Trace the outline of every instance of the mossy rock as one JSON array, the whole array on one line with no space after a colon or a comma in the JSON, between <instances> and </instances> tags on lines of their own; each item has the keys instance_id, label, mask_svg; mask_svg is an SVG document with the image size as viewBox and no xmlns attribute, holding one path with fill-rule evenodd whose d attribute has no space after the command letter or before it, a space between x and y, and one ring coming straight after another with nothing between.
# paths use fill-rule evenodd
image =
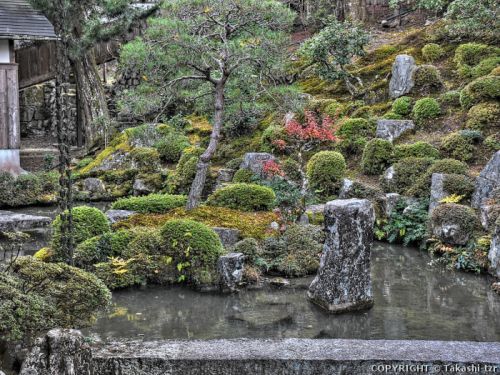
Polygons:
<instances>
[{"instance_id":1,"label":"mossy rock","mask_svg":"<svg viewBox=\"0 0 500 375\"><path fill-rule=\"evenodd\" d=\"M379 139L374 139L368 142L364 150L362 160L361 166L364 173L368 175L379 175L392 163L393 157L394 148L391 142L387 140Z\"/></svg>"},{"instance_id":2,"label":"mossy rock","mask_svg":"<svg viewBox=\"0 0 500 375\"><path fill-rule=\"evenodd\" d=\"M415 84L414 89L416 91L423 94L429 94L438 92L442 90L444 86L439 69L432 65L422 65L417 67L413 74L414 84Z\"/></svg>"}]
</instances>

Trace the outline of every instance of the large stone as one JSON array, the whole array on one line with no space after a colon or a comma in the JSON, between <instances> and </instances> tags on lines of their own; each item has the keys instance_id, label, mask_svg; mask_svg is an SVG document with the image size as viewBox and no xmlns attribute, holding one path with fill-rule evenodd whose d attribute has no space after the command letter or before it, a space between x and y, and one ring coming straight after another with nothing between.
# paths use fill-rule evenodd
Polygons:
<instances>
[{"instance_id":1,"label":"large stone","mask_svg":"<svg viewBox=\"0 0 500 375\"><path fill-rule=\"evenodd\" d=\"M244 270L244 264L245 258L244 254L240 253L231 253L219 257L218 261L217 266L219 277L219 283L220 287L223 292L233 292L237 290L238 284L242 281Z\"/></svg>"},{"instance_id":2,"label":"large stone","mask_svg":"<svg viewBox=\"0 0 500 375\"><path fill-rule=\"evenodd\" d=\"M243 161L239 167L250 170L255 174L259 176L262 176L264 162L265 163L268 161L275 160L275 158L272 154L266 153L246 153L244 156Z\"/></svg>"},{"instance_id":3,"label":"large stone","mask_svg":"<svg viewBox=\"0 0 500 375\"><path fill-rule=\"evenodd\" d=\"M217 189L224 185L223 184L231 182L233 178L236 171L233 169L220 169L218 172L215 187Z\"/></svg>"},{"instance_id":4,"label":"large stone","mask_svg":"<svg viewBox=\"0 0 500 375\"><path fill-rule=\"evenodd\" d=\"M87 178L83 180L83 189L89 193L91 197L97 197L102 195L106 193L106 189L104 183L100 179L96 178Z\"/></svg>"},{"instance_id":5,"label":"large stone","mask_svg":"<svg viewBox=\"0 0 500 375\"><path fill-rule=\"evenodd\" d=\"M396 207L398 202L402 199L402 195L395 193L389 193L385 195L385 198L383 202L383 213L386 218L389 218Z\"/></svg>"},{"instance_id":6,"label":"large stone","mask_svg":"<svg viewBox=\"0 0 500 375\"><path fill-rule=\"evenodd\" d=\"M25 214L21 214L8 211L0 211L0 231L5 232L21 231L25 231L49 227L52 221L51 217L29 215Z\"/></svg>"},{"instance_id":7,"label":"large stone","mask_svg":"<svg viewBox=\"0 0 500 375\"><path fill-rule=\"evenodd\" d=\"M216 232L225 248L231 247L233 246L239 241L241 232L239 230L230 228L215 227L211 228Z\"/></svg>"},{"instance_id":8,"label":"large stone","mask_svg":"<svg viewBox=\"0 0 500 375\"><path fill-rule=\"evenodd\" d=\"M73 330L55 329L48 332L45 336L38 339L35 345L23 363L21 370L20 375L91 375L92 355L90 347L86 344L83 336L79 331Z\"/></svg>"},{"instance_id":9,"label":"large stone","mask_svg":"<svg viewBox=\"0 0 500 375\"><path fill-rule=\"evenodd\" d=\"M481 172L479 176L476 180L475 190L472 199L471 203L474 208L479 208L490 196L494 189L500 187L500 151L497 151L493 156L485 167Z\"/></svg>"},{"instance_id":10,"label":"large stone","mask_svg":"<svg viewBox=\"0 0 500 375\"><path fill-rule=\"evenodd\" d=\"M439 205L441 200L445 198L449 195L444 188L444 183L446 178L446 174L437 173L433 173L431 181L431 189L429 207L429 214Z\"/></svg>"},{"instance_id":11,"label":"large stone","mask_svg":"<svg viewBox=\"0 0 500 375\"><path fill-rule=\"evenodd\" d=\"M467 244L477 223L476 224L477 219L475 216L474 212L470 207L462 205L450 203L437 206L432 213L430 222L432 234L443 243L462 246Z\"/></svg>"},{"instance_id":12,"label":"large stone","mask_svg":"<svg viewBox=\"0 0 500 375\"><path fill-rule=\"evenodd\" d=\"M325 208L325 222L326 240L317 275L309 287L308 296L311 301L333 313L339 313L370 308L373 304L373 298L370 271L370 264L371 248L373 241L373 230L375 218L374 208L370 201L357 199L330 201Z\"/></svg>"},{"instance_id":13,"label":"large stone","mask_svg":"<svg viewBox=\"0 0 500 375\"><path fill-rule=\"evenodd\" d=\"M396 173L394 166L389 166L391 167L387 168L382 177L382 185L384 186L384 190L392 192L396 191L395 179Z\"/></svg>"},{"instance_id":14,"label":"large stone","mask_svg":"<svg viewBox=\"0 0 500 375\"><path fill-rule=\"evenodd\" d=\"M404 134L408 132L414 130L415 126L414 122L410 120L400 120L378 119L377 124L376 137L387 140L392 142L400 137Z\"/></svg>"},{"instance_id":15,"label":"large stone","mask_svg":"<svg viewBox=\"0 0 500 375\"><path fill-rule=\"evenodd\" d=\"M500 279L500 220L497 220L495 230L488 255L488 258L490 262L490 268L489 270L492 275Z\"/></svg>"},{"instance_id":16,"label":"large stone","mask_svg":"<svg viewBox=\"0 0 500 375\"><path fill-rule=\"evenodd\" d=\"M134 195L137 196L146 195L150 194L154 192L154 188L153 188L147 184L144 180L140 179L135 179L133 186Z\"/></svg>"},{"instance_id":17,"label":"large stone","mask_svg":"<svg viewBox=\"0 0 500 375\"><path fill-rule=\"evenodd\" d=\"M120 221L124 220L137 213L135 211L123 210L109 210L105 213L110 223L110 224L114 224Z\"/></svg>"},{"instance_id":18,"label":"large stone","mask_svg":"<svg viewBox=\"0 0 500 375\"><path fill-rule=\"evenodd\" d=\"M346 178L345 177L342 181L342 185L339 194L339 198L342 199L346 199L348 196L352 191L354 185L353 181L350 180Z\"/></svg>"},{"instance_id":19,"label":"large stone","mask_svg":"<svg viewBox=\"0 0 500 375\"><path fill-rule=\"evenodd\" d=\"M391 80L389 86L389 93L391 98L396 98L404 95L410 92L414 86L413 73L417 66L415 61L413 57L409 55L404 54L396 56L396 58L392 68L392 75Z\"/></svg>"}]
</instances>

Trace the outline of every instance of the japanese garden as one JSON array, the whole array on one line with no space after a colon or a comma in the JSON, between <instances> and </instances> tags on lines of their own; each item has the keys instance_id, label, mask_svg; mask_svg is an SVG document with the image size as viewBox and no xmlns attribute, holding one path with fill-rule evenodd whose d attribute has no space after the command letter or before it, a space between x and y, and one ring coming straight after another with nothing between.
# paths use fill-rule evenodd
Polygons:
<instances>
[{"instance_id":1,"label":"japanese garden","mask_svg":"<svg viewBox=\"0 0 500 375\"><path fill-rule=\"evenodd\" d=\"M0 0L0 375L298 374L500 374L500 7L496 0L111 0Z\"/></svg>"}]
</instances>

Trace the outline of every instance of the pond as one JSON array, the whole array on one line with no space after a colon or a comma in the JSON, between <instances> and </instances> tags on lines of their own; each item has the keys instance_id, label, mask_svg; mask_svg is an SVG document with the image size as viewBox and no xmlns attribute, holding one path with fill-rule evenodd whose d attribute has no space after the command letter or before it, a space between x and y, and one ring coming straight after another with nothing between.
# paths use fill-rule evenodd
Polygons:
<instances>
[{"instance_id":1,"label":"pond","mask_svg":"<svg viewBox=\"0 0 500 375\"><path fill-rule=\"evenodd\" d=\"M347 338L370 339L412 339L478 341L500 341L500 297L490 289L490 281L486 277L451 271L429 265L430 259L427 254L414 249L379 243L375 243L372 253L372 276L375 305L370 311L338 315L329 315L306 300L306 290L312 278L294 279L289 287L246 290L234 295L224 295L201 293L182 287L148 287L113 292L113 307L110 312L103 314L92 328L83 331L87 335L107 339L127 338L148 340L165 339L267 338Z\"/></svg>"}]
</instances>

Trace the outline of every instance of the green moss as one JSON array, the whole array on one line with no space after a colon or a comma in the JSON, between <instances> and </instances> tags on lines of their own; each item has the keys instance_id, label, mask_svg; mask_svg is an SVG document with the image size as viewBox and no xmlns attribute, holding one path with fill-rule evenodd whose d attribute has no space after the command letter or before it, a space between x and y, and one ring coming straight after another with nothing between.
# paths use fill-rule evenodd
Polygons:
<instances>
[{"instance_id":1,"label":"green moss","mask_svg":"<svg viewBox=\"0 0 500 375\"><path fill-rule=\"evenodd\" d=\"M482 67L475 70L473 69L480 64L484 60L498 54L498 49L484 44L476 43L467 43L459 46L456 50L454 60L457 66L458 72L461 77L467 78L477 77L485 68L485 66L491 66L490 70L496 67L491 62L485 63Z\"/></svg>"},{"instance_id":2,"label":"green moss","mask_svg":"<svg viewBox=\"0 0 500 375\"><path fill-rule=\"evenodd\" d=\"M158 151L156 149L147 147L136 147L130 151L130 155L132 159L134 167L141 170L146 171L155 171L159 169L160 162L159 155Z\"/></svg>"},{"instance_id":3,"label":"green moss","mask_svg":"<svg viewBox=\"0 0 500 375\"><path fill-rule=\"evenodd\" d=\"M474 105L482 102L492 100L492 101L500 99L500 76L494 76L493 75L482 77L477 79L468 84L461 92L460 97L460 102L463 108L468 109Z\"/></svg>"},{"instance_id":4,"label":"green moss","mask_svg":"<svg viewBox=\"0 0 500 375\"><path fill-rule=\"evenodd\" d=\"M468 233L472 233L478 226L478 220L474 211L474 210L469 207L462 205L450 203L438 205L432 212L432 226L442 226L451 223L458 225L461 231Z\"/></svg>"},{"instance_id":5,"label":"green moss","mask_svg":"<svg viewBox=\"0 0 500 375\"><path fill-rule=\"evenodd\" d=\"M485 130L490 130L490 128L497 127L500 125L500 105L497 103L481 103L470 108L467 117L466 127L469 129L484 131Z\"/></svg>"},{"instance_id":6,"label":"green moss","mask_svg":"<svg viewBox=\"0 0 500 375\"><path fill-rule=\"evenodd\" d=\"M79 244L87 239L100 235L110 231L109 223L105 214L96 208L84 206L80 206L72 209L73 222L73 229L72 234L75 245ZM53 233L51 247L54 253L53 259L56 261L66 261L68 254L64 254L60 246L61 236L61 217L59 214L52 223Z\"/></svg>"},{"instance_id":7,"label":"green moss","mask_svg":"<svg viewBox=\"0 0 500 375\"><path fill-rule=\"evenodd\" d=\"M367 141L375 136L376 126L374 122L361 118L351 118L343 121L336 135L341 139L340 144L341 147L348 152L356 154L361 152L364 148Z\"/></svg>"},{"instance_id":8,"label":"green moss","mask_svg":"<svg viewBox=\"0 0 500 375\"><path fill-rule=\"evenodd\" d=\"M155 143L154 147L158 150L159 156L163 161L171 163L178 162L181 156L183 151L190 146L189 139L185 136L181 134L175 132L171 132L163 137L162 139Z\"/></svg>"},{"instance_id":9,"label":"green moss","mask_svg":"<svg viewBox=\"0 0 500 375\"><path fill-rule=\"evenodd\" d=\"M58 174L53 172L35 173L31 173L23 174L15 178L9 173L0 171L0 207L14 207L32 205L39 203L53 203L54 197L58 190Z\"/></svg>"},{"instance_id":10,"label":"green moss","mask_svg":"<svg viewBox=\"0 0 500 375\"><path fill-rule=\"evenodd\" d=\"M464 137L459 133L451 133L444 138L441 143L441 151L446 157L466 162L473 160L475 148L470 139Z\"/></svg>"},{"instance_id":11,"label":"green moss","mask_svg":"<svg viewBox=\"0 0 500 375\"><path fill-rule=\"evenodd\" d=\"M386 113L382 116L383 119L396 120L400 120L404 119L404 116L398 114L393 112L394 111L390 111Z\"/></svg>"},{"instance_id":12,"label":"green moss","mask_svg":"<svg viewBox=\"0 0 500 375\"><path fill-rule=\"evenodd\" d=\"M500 56L497 56L493 57L487 58L483 60L477 65L472 68L470 72L472 78L478 78L489 74L496 68L500 65Z\"/></svg>"},{"instance_id":13,"label":"green moss","mask_svg":"<svg viewBox=\"0 0 500 375\"><path fill-rule=\"evenodd\" d=\"M415 90L420 93L427 94L434 93L440 91L443 87L443 82L439 70L435 66L429 65L420 65L415 71L413 76L415 85Z\"/></svg>"},{"instance_id":14,"label":"green moss","mask_svg":"<svg viewBox=\"0 0 500 375\"><path fill-rule=\"evenodd\" d=\"M392 107L392 111L397 114L402 116L406 116L410 114L412 109L412 99L407 96L403 96L398 98L393 102Z\"/></svg>"},{"instance_id":15,"label":"green moss","mask_svg":"<svg viewBox=\"0 0 500 375\"><path fill-rule=\"evenodd\" d=\"M443 189L450 194L455 194L461 196L468 200L472 195L474 191L475 187L474 181L468 176L463 175L459 174L447 174L443 182Z\"/></svg>"},{"instance_id":16,"label":"green moss","mask_svg":"<svg viewBox=\"0 0 500 375\"><path fill-rule=\"evenodd\" d=\"M441 111L439 104L434 98L428 98L430 97L426 98L418 99L413 108L412 114L414 119L417 123L421 124L427 120L435 118L440 115Z\"/></svg>"},{"instance_id":17,"label":"green moss","mask_svg":"<svg viewBox=\"0 0 500 375\"><path fill-rule=\"evenodd\" d=\"M381 139L374 139L368 142L364 150L362 160L361 166L364 173L370 175L376 175L380 174L391 164L393 157L393 153L394 149L392 143L389 141Z\"/></svg>"},{"instance_id":18,"label":"green moss","mask_svg":"<svg viewBox=\"0 0 500 375\"><path fill-rule=\"evenodd\" d=\"M88 164L83 168L77 171L81 174L86 174L90 172L94 169L100 166L103 162L109 158L114 154L119 151L126 153L131 151L131 147L128 142L128 136L126 132L122 132L110 142L110 145L100 152L92 162Z\"/></svg>"},{"instance_id":19,"label":"green moss","mask_svg":"<svg viewBox=\"0 0 500 375\"><path fill-rule=\"evenodd\" d=\"M215 283L217 278L216 267L217 261L220 255L224 254L224 250L221 242L217 234L209 227L201 223L190 220L173 220L166 223L161 229L160 233L164 241L164 254L172 258L172 262L176 267L179 281L188 281L196 285L205 284L211 284Z\"/></svg>"},{"instance_id":20,"label":"green moss","mask_svg":"<svg viewBox=\"0 0 500 375\"><path fill-rule=\"evenodd\" d=\"M337 191L340 181L345 176L346 168L345 158L340 153L333 151L322 151L313 155L307 164L306 171L310 186L323 196L329 196L333 194Z\"/></svg>"},{"instance_id":21,"label":"green moss","mask_svg":"<svg viewBox=\"0 0 500 375\"><path fill-rule=\"evenodd\" d=\"M421 51L423 59L427 62L431 63L436 61L440 59L440 58L444 56L445 52L443 48L437 44L433 43L429 43L424 46Z\"/></svg>"},{"instance_id":22,"label":"green moss","mask_svg":"<svg viewBox=\"0 0 500 375\"><path fill-rule=\"evenodd\" d=\"M243 168L238 170L237 170L233 177L233 178L232 182L237 183L253 183L257 176L251 171L251 170Z\"/></svg>"},{"instance_id":23,"label":"green moss","mask_svg":"<svg viewBox=\"0 0 500 375\"><path fill-rule=\"evenodd\" d=\"M254 184L241 183L237 183L219 189L209 196L207 201L207 205L238 209L245 211L250 211L269 210L273 207L276 196L272 189L267 187Z\"/></svg>"},{"instance_id":24,"label":"green moss","mask_svg":"<svg viewBox=\"0 0 500 375\"><path fill-rule=\"evenodd\" d=\"M112 208L119 210L128 210L143 213L164 213L174 208L180 207L186 204L187 200L186 196L179 195L159 194L150 194L150 195L138 197L132 197L120 199L112 204Z\"/></svg>"},{"instance_id":25,"label":"green moss","mask_svg":"<svg viewBox=\"0 0 500 375\"><path fill-rule=\"evenodd\" d=\"M455 90L451 90L444 93L440 96L439 101L442 105L452 107L459 107L460 105L460 92Z\"/></svg>"},{"instance_id":26,"label":"green moss","mask_svg":"<svg viewBox=\"0 0 500 375\"><path fill-rule=\"evenodd\" d=\"M410 157L422 158L439 159L440 155L438 150L427 142L419 141L412 144L404 144L395 146L394 151L394 159L397 160Z\"/></svg>"},{"instance_id":27,"label":"green moss","mask_svg":"<svg viewBox=\"0 0 500 375\"><path fill-rule=\"evenodd\" d=\"M385 192L395 192L403 195L420 177L424 176L426 172L432 164L434 160L426 158L408 157L400 160L393 165L394 169L394 175L391 181L382 180L382 186Z\"/></svg>"}]
</instances>

